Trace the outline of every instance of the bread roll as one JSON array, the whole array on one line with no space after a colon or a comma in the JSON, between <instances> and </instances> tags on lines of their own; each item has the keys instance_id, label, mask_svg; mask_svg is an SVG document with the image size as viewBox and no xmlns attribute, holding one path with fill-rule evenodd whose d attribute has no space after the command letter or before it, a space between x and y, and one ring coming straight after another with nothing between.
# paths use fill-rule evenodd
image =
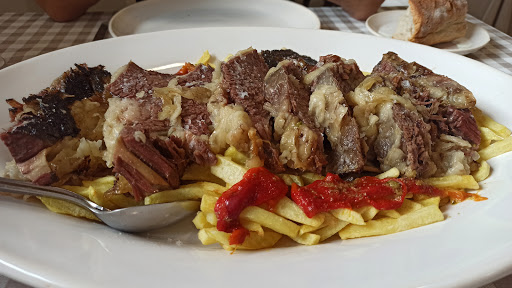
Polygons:
<instances>
[{"instance_id":1,"label":"bread roll","mask_svg":"<svg viewBox=\"0 0 512 288\"><path fill-rule=\"evenodd\" d=\"M429 45L450 41L465 36L467 27L465 18L468 7L467 0L409 0L409 7L406 12L401 18L393 38L403 40Z\"/></svg>"}]
</instances>

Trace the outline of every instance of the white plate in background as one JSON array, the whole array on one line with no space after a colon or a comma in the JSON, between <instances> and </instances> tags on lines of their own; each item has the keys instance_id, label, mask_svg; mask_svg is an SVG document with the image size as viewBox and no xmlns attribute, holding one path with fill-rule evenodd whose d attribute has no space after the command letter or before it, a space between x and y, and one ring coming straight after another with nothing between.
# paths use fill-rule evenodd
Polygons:
<instances>
[{"instance_id":1,"label":"white plate in background","mask_svg":"<svg viewBox=\"0 0 512 288\"><path fill-rule=\"evenodd\" d=\"M482 183L481 195L490 199L480 202L467 201L445 208L446 221L392 235L342 241L335 236L325 243L311 247L294 244L258 251L237 251L233 255L216 245L204 246L197 240L197 231L189 219L176 226L142 235L131 235L113 230L101 224L53 213L38 205L0 196L0 274L37 287L109 287L198 287L225 288L242 286L246 288L277 287L408 287L478 287L512 273L512 198L511 190L512 152L490 160L493 175ZM258 50L288 48L315 58L332 53L348 59L355 59L363 71L370 71L387 51L393 51L408 61L416 61L441 74L450 76L473 92L481 109L508 127L512 127L510 87L512 77L474 60L427 46L367 35L320 30L244 27L176 30L128 36L88 43L45 54L0 70L0 84L4 97L19 99L44 88L75 63L86 63L90 66L102 64L111 72L132 60L146 69L199 59L205 49L220 59L252 46ZM7 103L0 101L0 125L5 128L9 120ZM5 147L0 143L0 168L10 158Z\"/></svg>"},{"instance_id":2,"label":"white plate in background","mask_svg":"<svg viewBox=\"0 0 512 288\"><path fill-rule=\"evenodd\" d=\"M173 29L208 27L235 27L240 26L320 29L320 22L316 14L304 6L288 0L188 0L155 0L138 2L123 9L114 15L109 22L109 32L114 37Z\"/></svg>"},{"instance_id":3,"label":"white plate in background","mask_svg":"<svg viewBox=\"0 0 512 288\"><path fill-rule=\"evenodd\" d=\"M478 51L490 41L490 36L484 28L469 22L467 22L468 26L466 36L449 42L437 44L431 46L447 51L462 55L464 55ZM390 11L380 12L369 17L366 21L366 27L374 35L388 38L392 38L401 16L406 10L394 10Z\"/></svg>"}]
</instances>

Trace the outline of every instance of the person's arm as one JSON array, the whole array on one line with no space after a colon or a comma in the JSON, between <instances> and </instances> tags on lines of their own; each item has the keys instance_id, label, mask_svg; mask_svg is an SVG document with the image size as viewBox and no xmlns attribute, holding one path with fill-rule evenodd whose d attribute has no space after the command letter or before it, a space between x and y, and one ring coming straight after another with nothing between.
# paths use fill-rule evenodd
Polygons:
<instances>
[{"instance_id":1,"label":"person's arm","mask_svg":"<svg viewBox=\"0 0 512 288\"><path fill-rule=\"evenodd\" d=\"M86 12L88 8L89 8L98 2L100 0L36 0L37 4L47 13L49 17L55 21L60 22L65 22L74 20L78 18Z\"/></svg>"},{"instance_id":2,"label":"person's arm","mask_svg":"<svg viewBox=\"0 0 512 288\"><path fill-rule=\"evenodd\" d=\"M328 0L331 2L340 6L352 17L359 20L366 20L370 16L376 13L384 1L385 0Z\"/></svg>"}]
</instances>

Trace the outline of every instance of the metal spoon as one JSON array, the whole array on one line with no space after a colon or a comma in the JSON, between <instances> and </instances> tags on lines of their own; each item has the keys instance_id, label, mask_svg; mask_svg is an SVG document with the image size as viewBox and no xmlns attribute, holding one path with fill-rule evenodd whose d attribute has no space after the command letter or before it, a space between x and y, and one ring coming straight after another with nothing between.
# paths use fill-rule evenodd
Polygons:
<instances>
[{"instance_id":1,"label":"metal spoon","mask_svg":"<svg viewBox=\"0 0 512 288\"><path fill-rule=\"evenodd\" d=\"M103 207L71 191L61 188L46 186L40 186L29 182L4 178L0 177L0 191L18 194L47 197L68 201L90 210L94 214L107 225L117 230L128 232L143 232L165 227L170 225L197 211L198 205L198 201L181 201L177 202L137 206L112 210Z\"/></svg>"}]
</instances>

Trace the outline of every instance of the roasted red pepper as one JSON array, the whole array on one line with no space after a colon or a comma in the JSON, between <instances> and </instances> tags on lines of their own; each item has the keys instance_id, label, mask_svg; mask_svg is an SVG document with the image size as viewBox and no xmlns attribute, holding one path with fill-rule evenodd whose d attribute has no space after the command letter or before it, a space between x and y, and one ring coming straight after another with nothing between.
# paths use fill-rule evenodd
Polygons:
<instances>
[{"instance_id":1,"label":"roasted red pepper","mask_svg":"<svg viewBox=\"0 0 512 288\"><path fill-rule=\"evenodd\" d=\"M188 74L190 72L195 70L195 66L192 64L188 62L186 62L180 69L176 74L176 75L180 76Z\"/></svg>"},{"instance_id":2,"label":"roasted red pepper","mask_svg":"<svg viewBox=\"0 0 512 288\"><path fill-rule=\"evenodd\" d=\"M217 230L225 232L232 233L230 240L231 245L239 244L243 243L244 239L248 235L247 231L241 226L239 218L240 213L248 206L256 206L266 204L271 208L283 197L288 193L288 187L284 181L263 167L256 167L248 170L244 175L242 180L223 193L216 203L215 208L215 213L217 217Z\"/></svg>"},{"instance_id":3,"label":"roasted red pepper","mask_svg":"<svg viewBox=\"0 0 512 288\"><path fill-rule=\"evenodd\" d=\"M325 179L316 181L309 185L302 187L296 185L292 185L291 196L294 202L298 204L309 218L319 213L341 208L346 208L353 209L370 205L378 209L384 210L395 209L400 207L407 192L407 188L404 182L400 179L389 178L385 179L379 179L375 177L366 176L357 179L352 182L347 182L343 180L337 175L328 173Z\"/></svg>"}]
</instances>

